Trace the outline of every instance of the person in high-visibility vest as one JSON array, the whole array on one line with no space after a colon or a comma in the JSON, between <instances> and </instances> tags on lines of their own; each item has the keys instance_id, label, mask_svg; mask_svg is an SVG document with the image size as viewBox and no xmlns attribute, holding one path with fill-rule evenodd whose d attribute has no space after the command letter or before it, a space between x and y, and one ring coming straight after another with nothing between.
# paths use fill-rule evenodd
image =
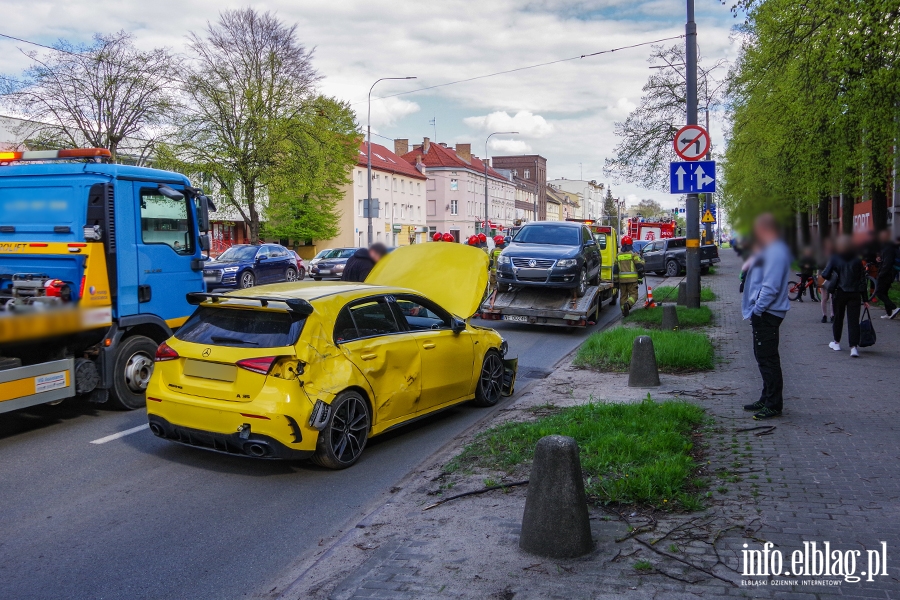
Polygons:
<instances>
[{"instance_id":1,"label":"person in high-visibility vest","mask_svg":"<svg viewBox=\"0 0 900 600\"><path fill-rule=\"evenodd\" d=\"M645 264L639 253L635 252L632 245L633 241L631 237L626 235L621 238L621 248L616 259L615 271L618 273L620 305L623 315L628 316L631 308L636 304L639 291L639 283L643 280Z\"/></svg>"},{"instance_id":2,"label":"person in high-visibility vest","mask_svg":"<svg viewBox=\"0 0 900 600\"><path fill-rule=\"evenodd\" d=\"M501 235L496 235L493 239L495 244L494 248L489 253L490 261L489 265L490 273L489 279L491 292L490 301L490 306L492 310L498 292L497 275L497 268L499 256L506 245L506 239Z\"/></svg>"}]
</instances>

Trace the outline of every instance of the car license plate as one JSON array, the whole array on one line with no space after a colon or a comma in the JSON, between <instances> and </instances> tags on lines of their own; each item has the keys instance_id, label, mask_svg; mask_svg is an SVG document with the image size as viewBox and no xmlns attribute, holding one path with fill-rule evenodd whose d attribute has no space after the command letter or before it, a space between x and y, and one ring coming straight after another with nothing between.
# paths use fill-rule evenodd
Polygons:
<instances>
[{"instance_id":1,"label":"car license plate","mask_svg":"<svg viewBox=\"0 0 900 600\"><path fill-rule=\"evenodd\" d=\"M321 269L317 272L321 275L327 275L331 274L331 270L329 269Z\"/></svg>"},{"instance_id":2,"label":"car license plate","mask_svg":"<svg viewBox=\"0 0 900 600\"><path fill-rule=\"evenodd\" d=\"M204 276L215 276L217 275L217 271L215 270L206 270L203 272Z\"/></svg>"},{"instance_id":3,"label":"car license plate","mask_svg":"<svg viewBox=\"0 0 900 600\"><path fill-rule=\"evenodd\" d=\"M503 315L503 319L507 321L521 322L528 323L530 319L526 316L522 315Z\"/></svg>"},{"instance_id":4,"label":"car license plate","mask_svg":"<svg viewBox=\"0 0 900 600\"><path fill-rule=\"evenodd\" d=\"M237 371L236 365L230 365L190 359L186 359L183 366L183 371L184 375L193 377L223 381L230 382L235 382Z\"/></svg>"},{"instance_id":5,"label":"car license plate","mask_svg":"<svg viewBox=\"0 0 900 600\"><path fill-rule=\"evenodd\" d=\"M205 282L212 283L220 281L218 277L213 275L214 276L203 275L205 276L203 278Z\"/></svg>"}]
</instances>

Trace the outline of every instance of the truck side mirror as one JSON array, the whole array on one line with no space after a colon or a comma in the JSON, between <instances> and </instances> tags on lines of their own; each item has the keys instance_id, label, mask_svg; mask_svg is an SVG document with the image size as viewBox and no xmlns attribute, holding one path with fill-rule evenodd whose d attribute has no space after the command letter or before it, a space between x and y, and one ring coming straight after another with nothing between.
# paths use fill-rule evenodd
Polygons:
<instances>
[{"instance_id":1,"label":"truck side mirror","mask_svg":"<svg viewBox=\"0 0 900 600\"><path fill-rule=\"evenodd\" d=\"M209 208L212 204L206 196L202 195L198 197L197 207L198 223L198 230L202 232L208 232L210 228ZM212 210L215 210L214 205Z\"/></svg>"},{"instance_id":2,"label":"truck side mirror","mask_svg":"<svg viewBox=\"0 0 900 600\"><path fill-rule=\"evenodd\" d=\"M180 201L184 199L184 194L174 189L167 185L163 184L158 184L158 190L161 195L171 200Z\"/></svg>"},{"instance_id":3,"label":"truck side mirror","mask_svg":"<svg viewBox=\"0 0 900 600\"><path fill-rule=\"evenodd\" d=\"M198 236L200 250L208 253L211 247L210 238L208 234L204 233Z\"/></svg>"}]
</instances>

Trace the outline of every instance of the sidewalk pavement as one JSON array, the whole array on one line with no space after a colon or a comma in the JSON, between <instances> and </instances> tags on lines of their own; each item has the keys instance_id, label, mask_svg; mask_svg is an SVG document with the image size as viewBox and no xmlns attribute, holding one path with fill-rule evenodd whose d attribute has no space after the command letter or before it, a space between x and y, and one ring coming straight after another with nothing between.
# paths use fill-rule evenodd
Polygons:
<instances>
[{"instance_id":1,"label":"sidewalk pavement","mask_svg":"<svg viewBox=\"0 0 900 600\"><path fill-rule=\"evenodd\" d=\"M900 321L874 320L879 343L852 360L848 350L832 352L830 325L821 323L818 303L794 303L781 329L781 352L785 381L785 415L765 423L754 422L741 406L757 399L761 382L753 356L749 324L741 321L737 256L725 249L717 273L703 279L716 293L714 325L706 330L715 344L719 363L713 372L681 376L662 375L662 387L650 393L657 400L682 396L703 405L716 422L704 432L704 451L708 464L701 472L710 482L706 509L695 514L618 512L613 508L590 507L596 550L575 560L553 560L527 555L517 545L527 486L466 497L424 512L424 507L449 494L482 488L486 479L512 481L524 473L447 474L443 467L469 439L461 439L424 470L411 474L393 497L344 536L310 559L304 574L282 597L292 599L421 598L513 599L712 598L735 597L788 599L845 598L900 598L900 477L896 476L900 447ZM866 570L867 552L887 543L887 575L855 583L832 577L741 577L743 548L760 549L767 540L784 555L784 568L791 569L791 553L807 542L829 542L832 550L861 550L855 572ZM514 404L499 411L484 428L509 419L535 418L546 404L573 405L594 399L632 403L647 394L627 388L627 375L575 369L567 365L530 387ZM775 430L751 429L761 425L775 425Z\"/></svg>"}]
</instances>

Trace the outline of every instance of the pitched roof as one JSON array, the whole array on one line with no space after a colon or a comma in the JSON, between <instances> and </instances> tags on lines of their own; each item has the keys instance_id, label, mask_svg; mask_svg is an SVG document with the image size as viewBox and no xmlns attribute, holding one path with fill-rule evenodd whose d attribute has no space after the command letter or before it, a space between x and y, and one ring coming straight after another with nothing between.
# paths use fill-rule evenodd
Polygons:
<instances>
[{"instance_id":1,"label":"pitched roof","mask_svg":"<svg viewBox=\"0 0 900 600\"><path fill-rule=\"evenodd\" d=\"M371 143L371 150L372 154L371 159L373 170L383 171L406 176L418 179L426 180L428 178L417 169L410 162L402 158L382 145ZM358 165L362 167L367 167L367 153L366 155L367 143L364 141L360 143L358 161Z\"/></svg>"},{"instance_id":2,"label":"pitched roof","mask_svg":"<svg viewBox=\"0 0 900 600\"><path fill-rule=\"evenodd\" d=\"M484 162L476 156L471 156L471 160L467 162L457 155L455 150L445 147L440 144L432 142L429 146L429 150L426 154L422 147L415 148L401 157L412 164L416 163L417 157L421 156L426 168L452 168L471 171L483 175L485 167ZM488 176L505 181L510 181L507 177L488 166Z\"/></svg>"}]
</instances>

